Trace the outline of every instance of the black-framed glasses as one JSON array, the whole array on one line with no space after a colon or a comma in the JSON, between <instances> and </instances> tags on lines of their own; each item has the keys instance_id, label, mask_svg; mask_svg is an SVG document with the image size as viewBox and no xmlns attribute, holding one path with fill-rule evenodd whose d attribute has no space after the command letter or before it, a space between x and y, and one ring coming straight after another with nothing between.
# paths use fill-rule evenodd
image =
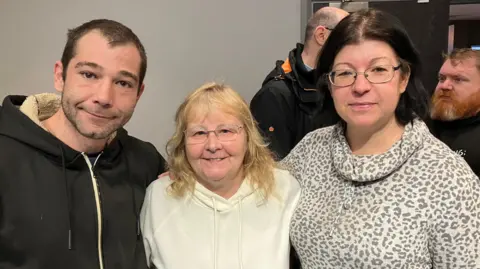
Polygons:
<instances>
[{"instance_id":1,"label":"black-framed glasses","mask_svg":"<svg viewBox=\"0 0 480 269\"><path fill-rule=\"evenodd\" d=\"M367 80L371 83L375 84L379 84L386 83L392 80L396 71L400 69L401 65L400 63L398 66L388 65L376 65L369 68L364 72L358 72L350 68L341 68L333 70L329 73L327 75L331 84L338 87L344 87L352 85L356 80L356 79L359 74L363 74Z\"/></svg>"},{"instance_id":2,"label":"black-framed glasses","mask_svg":"<svg viewBox=\"0 0 480 269\"><path fill-rule=\"evenodd\" d=\"M243 127L239 125L220 125L214 130L207 130L201 127L195 127L189 128L184 131L186 139L186 144L201 144L206 142L208 138L209 133L213 132L219 141L226 142L235 140Z\"/></svg>"}]
</instances>

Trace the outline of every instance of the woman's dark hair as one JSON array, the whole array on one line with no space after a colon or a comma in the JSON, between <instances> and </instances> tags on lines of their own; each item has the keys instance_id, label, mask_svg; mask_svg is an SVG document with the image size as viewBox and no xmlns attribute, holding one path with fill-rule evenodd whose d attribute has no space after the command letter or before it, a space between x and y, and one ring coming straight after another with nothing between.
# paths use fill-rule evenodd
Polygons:
<instances>
[{"instance_id":1,"label":"woman's dark hair","mask_svg":"<svg viewBox=\"0 0 480 269\"><path fill-rule=\"evenodd\" d=\"M406 74L410 71L410 76L406 90L400 97L399 102L395 111L395 115L399 123L405 125L417 118L425 119L428 114L429 96L423 85L421 78L421 60L418 52L401 22L395 17L385 12L374 9L365 9L353 13L344 18L335 28L330 35L323 47L318 58L316 67L317 86L319 90L323 92L331 98L329 88L327 75L331 70L335 58L341 49L348 45L357 44L365 40L373 40L385 42L390 45L397 55L400 61L402 74Z\"/></svg>"}]
</instances>

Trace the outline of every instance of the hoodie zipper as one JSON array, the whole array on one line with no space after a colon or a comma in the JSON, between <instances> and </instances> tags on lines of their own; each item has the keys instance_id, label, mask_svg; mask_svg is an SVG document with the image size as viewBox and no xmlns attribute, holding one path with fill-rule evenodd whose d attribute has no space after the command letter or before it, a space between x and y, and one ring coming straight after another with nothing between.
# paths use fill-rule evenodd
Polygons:
<instances>
[{"instance_id":1,"label":"hoodie zipper","mask_svg":"<svg viewBox=\"0 0 480 269\"><path fill-rule=\"evenodd\" d=\"M88 156L84 153L82 153L83 156L88 166L90 172L95 200L97 215L97 232L98 230L97 237L98 238L97 245L98 249L99 267L100 269L104 269L103 255L102 240L102 213L100 201L100 192L99 188L98 181L93 171L93 166L94 166L96 162L92 165ZM99 155L96 160L100 157L100 155Z\"/></svg>"}]
</instances>

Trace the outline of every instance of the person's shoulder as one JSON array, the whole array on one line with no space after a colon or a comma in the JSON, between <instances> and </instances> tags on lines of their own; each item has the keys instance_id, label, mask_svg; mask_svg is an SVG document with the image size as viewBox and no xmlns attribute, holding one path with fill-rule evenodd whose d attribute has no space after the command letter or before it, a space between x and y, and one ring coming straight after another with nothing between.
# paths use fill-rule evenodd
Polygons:
<instances>
[{"instance_id":1,"label":"person's shoulder","mask_svg":"<svg viewBox=\"0 0 480 269\"><path fill-rule=\"evenodd\" d=\"M321 141L324 143L326 143L330 142L333 137L335 132L337 132L339 127L341 126L335 125L319 128L310 132L305 135L299 143L304 143L308 144L315 143Z\"/></svg>"},{"instance_id":2,"label":"person's shoulder","mask_svg":"<svg viewBox=\"0 0 480 269\"><path fill-rule=\"evenodd\" d=\"M318 152L329 152L328 148L331 144L333 140L334 133L338 131L336 126L330 126L326 127L320 128L306 134L295 146L291 152L280 162L280 166L287 169L293 173L297 178L306 163L317 159L315 158L311 158L312 155L317 155Z\"/></svg>"},{"instance_id":3,"label":"person's shoulder","mask_svg":"<svg viewBox=\"0 0 480 269\"><path fill-rule=\"evenodd\" d=\"M126 146L125 149L133 151L136 151L140 153L147 154L155 154L158 152L156 148L152 143L142 140L127 133L124 140L126 142Z\"/></svg>"},{"instance_id":4,"label":"person's shoulder","mask_svg":"<svg viewBox=\"0 0 480 269\"><path fill-rule=\"evenodd\" d=\"M464 210L471 210L473 204L478 202L480 198L480 180L467 163L460 155L452 150L445 144L433 136L428 135L421 150L409 163L417 167L416 176L416 185L425 187L420 189L427 193L428 200L431 205L427 208L433 208L432 215L443 219L445 214L450 214Z\"/></svg>"},{"instance_id":5,"label":"person's shoulder","mask_svg":"<svg viewBox=\"0 0 480 269\"><path fill-rule=\"evenodd\" d=\"M327 126L325 127L319 128L310 132L309 134L312 136L333 136L334 132L337 132L339 128L341 128L342 127L338 124L334 124L334 125Z\"/></svg>"},{"instance_id":6,"label":"person's shoulder","mask_svg":"<svg viewBox=\"0 0 480 269\"><path fill-rule=\"evenodd\" d=\"M284 61L277 61L277 67L271 71L264 80L261 87L259 91L254 95L253 100L263 97L272 96L291 96L292 92L288 84L291 83L290 78L286 76L284 70L279 66Z\"/></svg>"},{"instance_id":7,"label":"person's shoulder","mask_svg":"<svg viewBox=\"0 0 480 269\"><path fill-rule=\"evenodd\" d=\"M463 157L448 147L447 145L431 134L428 134L425 139L422 149L418 152L416 157L420 162L423 160L425 166L428 166L428 169L431 169L431 175L436 179L443 182L450 181L454 184L461 183L457 179L464 179L468 181L473 180L478 180L478 178Z\"/></svg>"},{"instance_id":8,"label":"person's shoulder","mask_svg":"<svg viewBox=\"0 0 480 269\"><path fill-rule=\"evenodd\" d=\"M283 197L293 197L297 195L300 191L300 184L295 178L288 170L279 168L274 168L275 185L276 185L277 190L281 195Z\"/></svg>"},{"instance_id":9,"label":"person's shoulder","mask_svg":"<svg viewBox=\"0 0 480 269\"><path fill-rule=\"evenodd\" d=\"M145 201L142 207L143 222L145 223L145 219L152 219L155 232L160 227L168 223L175 224L178 220L177 216L183 212L176 210L186 204L182 202L183 199L172 196L169 191L169 187L172 182L167 175L166 177L162 177L154 181L147 187L147 191Z\"/></svg>"},{"instance_id":10,"label":"person's shoulder","mask_svg":"<svg viewBox=\"0 0 480 269\"><path fill-rule=\"evenodd\" d=\"M127 159L131 163L135 166L139 168L138 171L144 170L154 174L149 175L152 179L165 171L166 167L166 161L162 155L158 151L152 143L141 140L135 137L129 135L123 129L123 133L120 133L121 137L120 138L122 149L122 153Z\"/></svg>"},{"instance_id":11,"label":"person's shoulder","mask_svg":"<svg viewBox=\"0 0 480 269\"><path fill-rule=\"evenodd\" d=\"M287 97L288 98L293 96L292 92L285 82L286 81L280 80L271 80L262 86L262 88L256 93L252 99L252 101L256 101L254 100L269 98L267 99L275 98L280 99L278 98L283 98Z\"/></svg>"},{"instance_id":12,"label":"person's shoulder","mask_svg":"<svg viewBox=\"0 0 480 269\"><path fill-rule=\"evenodd\" d=\"M172 197L169 192L169 189L170 185L174 182L168 177L170 176L163 176L153 181L147 188L147 192L150 196L156 200L171 200Z\"/></svg>"},{"instance_id":13,"label":"person's shoulder","mask_svg":"<svg viewBox=\"0 0 480 269\"><path fill-rule=\"evenodd\" d=\"M173 180L167 175L165 176L159 177L159 178L155 180L149 185L148 189L152 190L150 191L158 192L163 190L167 190L169 186L173 183Z\"/></svg>"},{"instance_id":14,"label":"person's shoulder","mask_svg":"<svg viewBox=\"0 0 480 269\"><path fill-rule=\"evenodd\" d=\"M125 154L133 156L140 161L154 161L156 166L158 166L160 161L164 166L165 160L158 151L156 147L150 142L145 141L133 136L129 135L124 129L118 130L122 136L121 141L124 153Z\"/></svg>"}]
</instances>

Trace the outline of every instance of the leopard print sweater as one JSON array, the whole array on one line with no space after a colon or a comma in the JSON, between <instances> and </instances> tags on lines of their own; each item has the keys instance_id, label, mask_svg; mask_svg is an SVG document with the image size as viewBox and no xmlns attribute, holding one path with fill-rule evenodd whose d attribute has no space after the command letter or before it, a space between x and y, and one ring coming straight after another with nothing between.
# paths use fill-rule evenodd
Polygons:
<instances>
[{"instance_id":1,"label":"leopard print sweater","mask_svg":"<svg viewBox=\"0 0 480 269\"><path fill-rule=\"evenodd\" d=\"M433 136L423 122L417 120L406 126L402 138L383 154L359 156L353 155L344 135L344 129L339 125L319 129L308 134L282 162L299 181L302 187L302 194L291 224L291 240L300 258L303 269L392 268L398 269L455 268L480 268L480 181L462 158Z\"/></svg>"}]
</instances>

